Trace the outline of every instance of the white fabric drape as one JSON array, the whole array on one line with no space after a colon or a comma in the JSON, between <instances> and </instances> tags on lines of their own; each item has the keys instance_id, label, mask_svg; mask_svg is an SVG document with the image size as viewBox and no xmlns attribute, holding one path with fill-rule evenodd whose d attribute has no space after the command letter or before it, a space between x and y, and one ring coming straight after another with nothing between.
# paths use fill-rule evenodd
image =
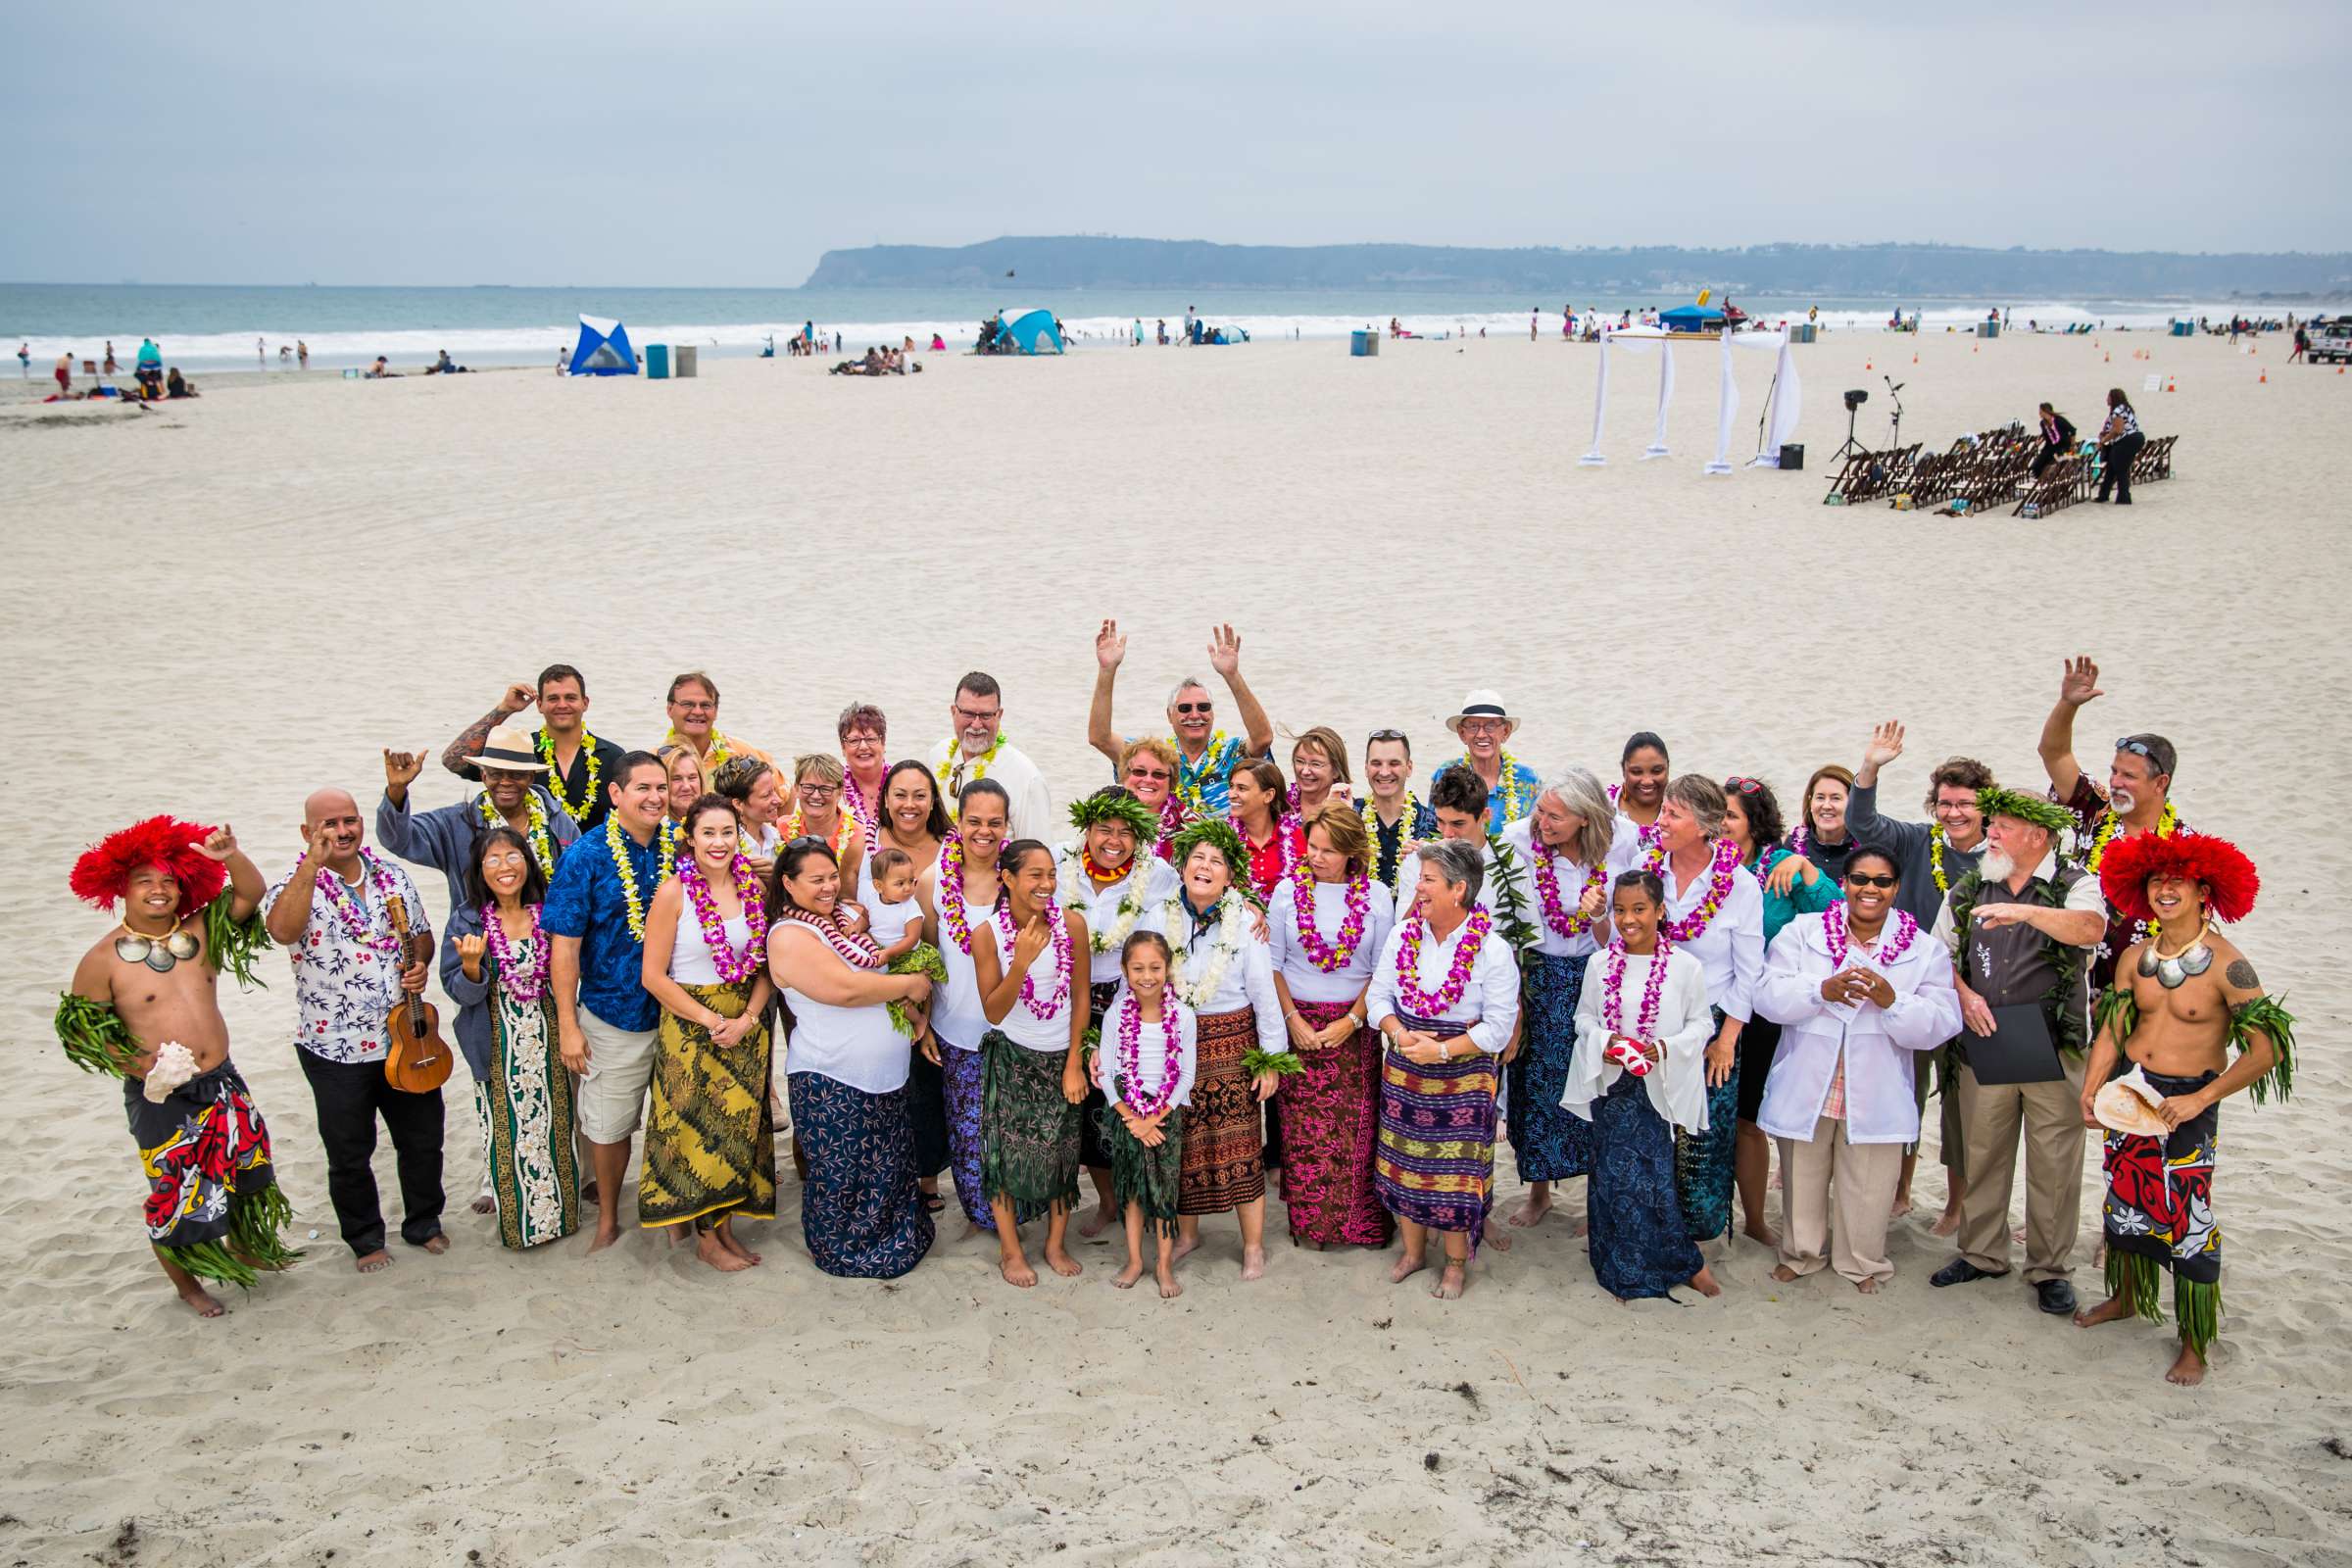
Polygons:
<instances>
[{"instance_id":1,"label":"white fabric drape","mask_svg":"<svg viewBox=\"0 0 2352 1568\"><path fill-rule=\"evenodd\" d=\"M1728 474L1733 471L1728 460L1732 429L1738 412L1740 401L1733 366L1734 333L1726 329L1720 339L1721 374L1720 378L1718 441L1713 459L1706 465L1704 472L1711 475Z\"/></svg>"},{"instance_id":2,"label":"white fabric drape","mask_svg":"<svg viewBox=\"0 0 2352 1568\"><path fill-rule=\"evenodd\" d=\"M1655 427L1652 442L1642 455L1644 461L1665 457L1669 455L1666 437L1668 412L1675 384L1675 369L1670 341L1661 340L1659 344L1661 367Z\"/></svg>"},{"instance_id":3,"label":"white fabric drape","mask_svg":"<svg viewBox=\"0 0 2352 1568\"><path fill-rule=\"evenodd\" d=\"M1773 386L1765 420L1765 448L1749 466L1778 468L1780 448L1795 438L1801 412L1801 384L1797 373L1788 329L1784 327L1777 335L1753 334L1737 340L1739 347L1775 352L1777 357Z\"/></svg>"},{"instance_id":4,"label":"white fabric drape","mask_svg":"<svg viewBox=\"0 0 2352 1568\"><path fill-rule=\"evenodd\" d=\"M1600 450L1603 432L1608 383L1609 353L1611 340L1609 332L1602 332L1599 341L1599 359L1591 450L1580 460L1580 466L1603 466L1607 460Z\"/></svg>"}]
</instances>

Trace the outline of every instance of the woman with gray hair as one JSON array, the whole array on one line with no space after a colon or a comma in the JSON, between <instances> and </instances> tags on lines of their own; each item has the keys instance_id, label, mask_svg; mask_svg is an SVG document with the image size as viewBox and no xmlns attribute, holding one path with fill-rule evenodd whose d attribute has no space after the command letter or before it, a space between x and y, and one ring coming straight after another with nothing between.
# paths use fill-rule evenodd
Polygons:
<instances>
[{"instance_id":1,"label":"woman with gray hair","mask_svg":"<svg viewBox=\"0 0 2352 1568\"><path fill-rule=\"evenodd\" d=\"M1385 942L1366 996L1368 1021L1386 1039L1374 1189L1402 1231L1403 1254L1391 1273L1396 1283L1425 1268L1429 1231L1442 1233L1446 1265L1432 1294L1440 1299L1459 1298L1491 1210L1499 1056L1513 1038L1519 1007L1519 973L1509 946L1476 899L1485 873L1482 845L1444 839L1422 847L1413 906Z\"/></svg>"},{"instance_id":2,"label":"woman with gray hair","mask_svg":"<svg viewBox=\"0 0 2352 1568\"><path fill-rule=\"evenodd\" d=\"M1677 1130L1676 1155L1678 1189L1691 1240L1708 1241L1728 1230L1732 1205L1740 1075L1737 1046L1763 970L1762 894L1754 877L1740 865L1740 846L1722 834L1728 806L1722 787L1701 774L1683 774L1666 787L1651 844L1620 847L1614 871L1632 868L1655 872L1664 886L1665 909L1660 929L1674 947L1699 960L1716 1030L1705 1054L1706 1113L1703 1131Z\"/></svg>"},{"instance_id":3,"label":"woman with gray hair","mask_svg":"<svg viewBox=\"0 0 2352 1568\"><path fill-rule=\"evenodd\" d=\"M1532 874L1536 941L1521 951L1523 1044L1507 1067L1509 1132L1519 1177L1529 1187L1524 1202L1508 1219L1513 1227L1540 1225L1551 1205L1551 1183L1587 1175L1591 1168L1591 1124L1565 1110L1561 1102L1574 1054L1576 1011L1589 959L1598 947L1594 928L1606 926L1609 861L1621 822L1595 775L1581 767L1567 767L1544 782L1531 813L1501 830L1500 841ZM1634 830L1626 823L1624 835L1630 844Z\"/></svg>"}]
</instances>

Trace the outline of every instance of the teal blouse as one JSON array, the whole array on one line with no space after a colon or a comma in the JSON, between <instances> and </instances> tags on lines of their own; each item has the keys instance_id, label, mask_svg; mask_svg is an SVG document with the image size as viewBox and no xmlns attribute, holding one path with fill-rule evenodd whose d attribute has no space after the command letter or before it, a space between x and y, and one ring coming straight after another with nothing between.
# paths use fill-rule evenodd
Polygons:
<instances>
[{"instance_id":1,"label":"teal blouse","mask_svg":"<svg viewBox=\"0 0 2352 1568\"><path fill-rule=\"evenodd\" d=\"M1780 932L1799 914L1822 912L1842 899L1842 890L1815 867L1809 881L1800 875L1788 894L1776 894L1768 888L1763 889L1763 936L1767 951ZM1752 868L1761 885L1781 860L1788 858L1789 852L1778 846L1770 846L1762 851Z\"/></svg>"}]
</instances>

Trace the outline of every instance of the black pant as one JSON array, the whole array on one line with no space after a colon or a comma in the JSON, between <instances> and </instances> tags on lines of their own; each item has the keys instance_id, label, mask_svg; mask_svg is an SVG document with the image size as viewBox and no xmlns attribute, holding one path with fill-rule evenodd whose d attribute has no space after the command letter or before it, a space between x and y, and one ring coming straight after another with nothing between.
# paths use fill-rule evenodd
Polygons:
<instances>
[{"instance_id":1,"label":"black pant","mask_svg":"<svg viewBox=\"0 0 2352 1568\"><path fill-rule=\"evenodd\" d=\"M2110 488L2114 486L2116 503L2131 504L2131 467L2145 444L2144 434L2135 431L2102 447L2103 465L2098 500L2108 501Z\"/></svg>"},{"instance_id":2,"label":"black pant","mask_svg":"<svg viewBox=\"0 0 2352 1568\"><path fill-rule=\"evenodd\" d=\"M419 1247L441 1233L444 1105L440 1089L417 1095L393 1090L387 1082L382 1061L344 1063L327 1060L298 1047L297 1054L313 1093L319 1132L327 1156L329 1197L337 1215L342 1240L361 1257L384 1249L385 1232L371 1161L376 1143L376 1119L380 1114L394 1145L405 1214L400 1233L404 1241Z\"/></svg>"},{"instance_id":3,"label":"black pant","mask_svg":"<svg viewBox=\"0 0 2352 1568\"><path fill-rule=\"evenodd\" d=\"M2049 467L2057 462L2061 455L2059 448L2053 445L2045 444L2040 452L2033 461L2030 471L2034 478L2040 479Z\"/></svg>"}]
</instances>

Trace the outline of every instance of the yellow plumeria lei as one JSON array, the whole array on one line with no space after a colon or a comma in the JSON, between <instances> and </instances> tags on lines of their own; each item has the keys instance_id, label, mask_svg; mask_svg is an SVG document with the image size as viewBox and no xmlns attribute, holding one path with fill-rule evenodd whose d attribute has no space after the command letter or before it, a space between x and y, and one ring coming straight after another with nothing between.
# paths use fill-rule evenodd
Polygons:
<instances>
[{"instance_id":1,"label":"yellow plumeria lei","mask_svg":"<svg viewBox=\"0 0 2352 1568\"><path fill-rule=\"evenodd\" d=\"M2086 873L2097 876L2107 845L2117 836L2121 828L2120 818L2110 805L2100 817L2084 865ZM2163 808L2154 831L2159 838L2172 837L2179 827L2179 816L2169 798Z\"/></svg>"},{"instance_id":2,"label":"yellow plumeria lei","mask_svg":"<svg viewBox=\"0 0 2352 1568\"><path fill-rule=\"evenodd\" d=\"M837 808L837 823L830 845L837 859L846 855L852 834L858 831L858 825L846 806ZM803 811L797 807L780 824L780 843L788 843L803 835ZM845 779L843 787L846 790L855 786Z\"/></svg>"},{"instance_id":3,"label":"yellow plumeria lei","mask_svg":"<svg viewBox=\"0 0 2352 1568\"><path fill-rule=\"evenodd\" d=\"M1202 788L1202 777L1229 746L1229 736L1222 729L1214 731L1198 764L1188 763L1180 740L1171 734L1166 743L1176 752L1177 761L1174 791L1197 815L1210 815Z\"/></svg>"},{"instance_id":4,"label":"yellow plumeria lei","mask_svg":"<svg viewBox=\"0 0 2352 1568\"><path fill-rule=\"evenodd\" d=\"M536 735L536 751L548 766L554 794L560 806L576 824L584 825L587 818L595 812L601 775L601 758L597 752L597 738L583 728L579 744L586 757L586 783L581 804L575 808L567 797L567 788L556 764L554 739L543 728Z\"/></svg>"},{"instance_id":5,"label":"yellow plumeria lei","mask_svg":"<svg viewBox=\"0 0 2352 1568\"><path fill-rule=\"evenodd\" d=\"M623 846L620 819L616 812L607 818L606 840L623 894L628 928L635 939L642 943L645 936L645 906L635 878L630 859ZM657 885L669 879L673 871L676 841L676 826L665 818L657 832L660 850Z\"/></svg>"},{"instance_id":6,"label":"yellow plumeria lei","mask_svg":"<svg viewBox=\"0 0 2352 1568\"><path fill-rule=\"evenodd\" d=\"M938 772L944 779L959 768L964 772L964 782L969 783L986 777L988 767L1007 741L1007 736L1001 728L989 749L977 758L962 760L959 736L950 735Z\"/></svg>"},{"instance_id":7,"label":"yellow plumeria lei","mask_svg":"<svg viewBox=\"0 0 2352 1568\"><path fill-rule=\"evenodd\" d=\"M1940 897L1949 895L1949 885L1943 862L1943 851L1945 843L1944 831L1939 823L1931 824L1930 855L1932 875Z\"/></svg>"},{"instance_id":8,"label":"yellow plumeria lei","mask_svg":"<svg viewBox=\"0 0 2352 1568\"><path fill-rule=\"evenodd\" d=\"M526 837L534 858L545 876L552 878L555 873L556 853L548 829L548 821L538 792L534 790L526 794L528 824ZM476 805L486 826L493 827L504 825L505 820L485 791L477 800Z\"/></svg>"},{"instance_id":9,"label":"yellow plumeria lei","mask_svg":"<svg viewBox=\"0 0 2352 1568\"><path fill-rule=\"evenodd\" d=\"M1519 777L1519 761L1506 750L1498 752L1499 784L1503 797L1501 818L1490 824L1494 832L1521 816L1522 788ZM1466 750L1458 761L1462 766L1474 766Z\"/></svg>"}]
</instances>

